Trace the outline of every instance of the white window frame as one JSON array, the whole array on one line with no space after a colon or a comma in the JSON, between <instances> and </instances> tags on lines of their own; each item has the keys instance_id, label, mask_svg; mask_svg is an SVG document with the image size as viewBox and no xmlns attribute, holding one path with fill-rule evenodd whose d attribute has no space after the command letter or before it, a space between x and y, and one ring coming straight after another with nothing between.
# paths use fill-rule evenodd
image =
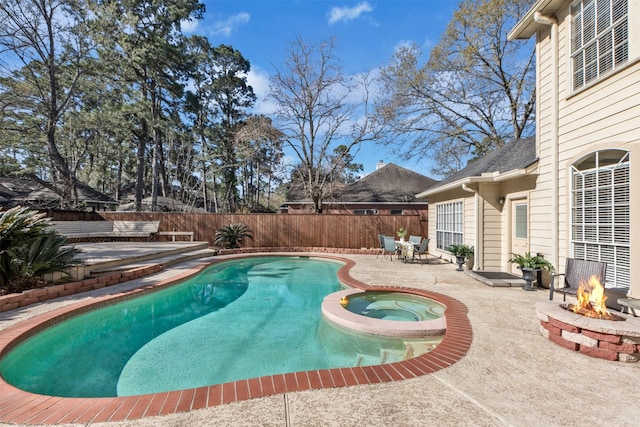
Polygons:
<instances>
[{"instance_id":1,"label":"white window frame","mask_svg":"<svg viewBox=\"0 0 640 427\"><path fill-rule=\"evenodd\" d=\"M353 211L354 215L378 215L378 210L376 209L354 209Z\"/></svg>"},{"instance_id":2,"label":"white window frame","mask_svg":"<svg viewBox=\"0 0 640 427\"><path fill-rule=\"evenodd\" d=\"M629 291L631 278L630 235L630 172L629 151L612 149L598 151L585 156L571 166L571 250L573 258L595 261L603 261L607 263L606 287Z\"/></svg>"},{"instance_id":3,"label":"white window frame","mask_svg":"<svg viewBox=\"0 0 640 427\"><path fill-rule=\"evenodd\" d=\"M570 5L571 19L571 83L573 91L577 91L594 83L622 66L629 61L629 55L628 0L579 0Z\"/></svg>"},{"instance_id":4,"label":"white window frame","mask_svg":"<svg viewBox=\"0 0 640 427\"><path fill-rule=\"evenodd\" d=\"M463 201L453 201L455 202L440 203L436 205L436 246L438 249L445 250L452 244L463 244L464 212L464 206Z\"/></svg>"}]
</instances>

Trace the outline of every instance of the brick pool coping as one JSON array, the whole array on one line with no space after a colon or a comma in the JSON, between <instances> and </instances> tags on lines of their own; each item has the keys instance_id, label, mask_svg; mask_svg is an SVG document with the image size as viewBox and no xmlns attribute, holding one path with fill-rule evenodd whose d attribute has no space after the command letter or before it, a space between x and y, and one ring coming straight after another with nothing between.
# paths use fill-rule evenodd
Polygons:
<instances>
[{"instance_id":1,"label":"brick pool coping","mask_svg":"<svg viewBox=\"0 0 640 427\"><path fill-rule=\"evenodd\" d=\"M313 258L333 259L345 264L338 271L338 279L346 285L365 290L389 290L406 292L430 298L446 306L445 313L447 328L443 341L432 351L411 359L382 365L316 370L273 375L183 390L133 396L98 398L70 398L40 395L27 392L10 385L0 377L0 422L19 424L54 424L110 422L141 419L139 418L186 412L260 397L305 390L373 384L408 379L430 374L454 364L466 354L472 342L472 332L466 306L457 300L442 294L406 287L370 286L351 277L348 272L356 263L352 260L329 255L313 254ZM89 310L174 284L198 273L212 262L205 262L172 278L124 292L98 297L49 312L21 322L0 332L0 358L23 340L53 324ZM238 256L225 257L225 261L237 257L258 256L268 256L273 254L246 254Z\"/></svg>"}]
</instances>

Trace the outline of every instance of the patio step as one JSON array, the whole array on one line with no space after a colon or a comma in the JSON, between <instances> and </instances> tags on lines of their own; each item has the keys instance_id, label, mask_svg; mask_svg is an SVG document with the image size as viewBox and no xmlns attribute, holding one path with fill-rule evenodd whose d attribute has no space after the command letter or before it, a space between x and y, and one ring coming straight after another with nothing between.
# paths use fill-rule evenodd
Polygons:
<instances>
[{"instance_id":1,"label":"patio step","mask_svg":"<svg viewBox=\"0 0 640 427\"><path fill-rule=\"evenodd\" d=\"M518 276L510 273L502 272L476 271L468 271L467 274L471 277L489 286L496 287L523 287L525 283L521 276Z\"/></svg>"},{"instance_id":2,"label":"patio step","mask_svg":"<svg viewBox=\"0 0 640 427\"><path fill-rule=\"evenodd\" d=\"M91 270L91 277L96 277L129 270L140 267L147 266L153 264L161 264L163 268L183 262L198 259L206 258L214 256L217 252L207 247L201 247L199 248L191 248L191 250L156 254L152 256L148 256L143 259L125 259L116 264L111 263L106 266L99 266Z\"/></svg>"}]
</instances>

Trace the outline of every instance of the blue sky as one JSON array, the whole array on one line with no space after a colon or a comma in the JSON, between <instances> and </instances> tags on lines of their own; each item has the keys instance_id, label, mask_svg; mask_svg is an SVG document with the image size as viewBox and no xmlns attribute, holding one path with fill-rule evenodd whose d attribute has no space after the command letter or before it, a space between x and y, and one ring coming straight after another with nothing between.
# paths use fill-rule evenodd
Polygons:
<instances>
[{"instance_id":1,"label":"blue sky","mask_svg":"<svg viewBox=\"0 0 640 427\"><path fill-rule=\"evenodd\" d=\"M228 44L239 50L252 66L249 82L258 96L257 112L268 114L271 108L266 100L269 78L285 59L287 47L299 36L306 42L316 43L334 37L336 41L336 52L346 73L355 74L377 69L389 63L395 50L404 44L416 43L426 52L437 42L450 20L458 2L454 0L375 0L359 1L337 0L202 0L206 7L205 19L184 30L208 37L213 45ZM379 160L392 162L430 177L430 161L408 162L396 157L383 147L376 145L362 147L356 155L355 162L364 164L364 173L373 173Z\"/></svg>"}]
</instances>

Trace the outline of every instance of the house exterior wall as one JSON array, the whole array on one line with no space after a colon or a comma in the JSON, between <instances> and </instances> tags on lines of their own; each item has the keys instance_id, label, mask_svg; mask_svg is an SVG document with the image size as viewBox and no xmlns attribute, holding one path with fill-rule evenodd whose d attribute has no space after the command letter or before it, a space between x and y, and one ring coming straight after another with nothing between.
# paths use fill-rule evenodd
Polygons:
<instances>
[{"instance_id":1,"label":"house exterior wall","mask_svg":"<svg viewBox=\"0 0 640 427\"><path fill-rule=\"evenodd\" d=\"M481 211L479 215L481 227L478 231L475 269L489 271L509 271L510 267L508 261L511 257L511 232L512 228L511 217L511 201L529 201L532 193L536 186L537 175L533 173L521 177L502 181L482 183L477 184L477 192L481 205Z\"/></svg>"},{"instance_id":2,"label":"house exterior wall","mask_svg":"<svg viewBox=\"0 0 640 427\"><path fill-rule=\"evenodd\" d=\"M556 230L559 225L554 207L554 200L553 187L557 182L557 175L554 179L554 133L553 129L555 121L553 105L555 98L553 85L554 75L554 65L552 57L553 45L550 28L546 27L540 34L536 48L537 67L536 74L537 99L536 124L536 150L539 158L538 167L539 177L534 190L529 193L529 248L532 253L541 253L554 264L556 262L558 250L556 246L557 240L553 238L552 230Z\"/></svg>"},{"instance_id":3,"label":"house exterior wall","mask_svg":"<svg viewBox=\"0 0 640 427\"><path fill-rule=\"evenodd\" d=\"M532 252L552 253L555 259L556 268L563 271L566 258L571 257L570 208L571 165L584 156L601 149L619 148L630 152L630 199L631 236L640 235L640 109L640 25L640 0L628 0L629 59L626 65L579 90L574 92L571 86L571 18L569 9L571 2L567 1L554 14L558 21L556 41L552 26L540 26L537 32L537 147L539 155L539 179L535 190L531 192L530 213L531 235L530 243ZM640 277L640 242L631 238L631 278ZM629 295L640 298L640 280L632 280ZM549 230L554 230L550 239Z\"/></svg>"},{"instance_id":4,"label":"house exterior wall","mask_svg":"<svg viewBox=\"0 0 640 427\"><path fill-rule=\"evenodd\" d=\"M437 248L436 217L436 208L437 204L450 203L461 201L463 202L463 243L474 247L476 243L476 237L475 194L471 192L464 191L459 188L429 196L429 207L428 234L431 239L429 244L428 253L432 255L449 261L455 263L455 257L445 250Z\"/></svg>"},{"instance_id":5,"label":"house exterior wall","mask_svg":"<svg viewBox=\"0 0 640 427\"><path fill-rule=\"evenodd\" d=\"M466 186L466 191L459 187L429 195L429 234L432 238L428 253L448 259L452 258L448 252L437 248L436 218L437 208L439 204L463 201L463 207L464 217L463 242L474 247L474 254L473 263L469 263L469 268L486 271L510 271L508 261L511 257L511 213L510 202L516 200L529 200L531 194L536 186L537 175L532 172L519 177L502 181L477 182ZM533 165L531 170L535 171L537 166Z\"/></svg>"},{"instance_id":6,"label":"house exterior wall","mask_svg":"<svg viewBox=\"0 0 640 427\"><path fill-rule=\"evenodd\" d=\"M505 204L500 204L500 199L504 197L500 187L496 185L492 185L482 192L482 208L483 214L481 218L483 222L482 245L482 249L477 252L479 256L476 260L475 267L480 270L497 271L502 270L502 254L505 243L505 237L504 226L505 218L503 213Z\"/></svg>"}]
</instances>

